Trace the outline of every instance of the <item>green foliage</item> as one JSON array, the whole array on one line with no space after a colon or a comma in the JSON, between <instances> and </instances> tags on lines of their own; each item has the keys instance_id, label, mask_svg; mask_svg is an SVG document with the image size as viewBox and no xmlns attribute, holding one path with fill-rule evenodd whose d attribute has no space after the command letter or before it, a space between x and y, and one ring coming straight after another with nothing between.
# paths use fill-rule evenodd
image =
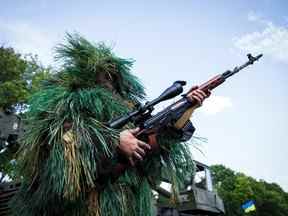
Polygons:
<instances>
[{"instance_id":1,"label":"green foliage","mask_svg":"<svg viewBox=\"0 0 288 216\"><path fill-rule=\"evenodd\" d=\"M23 58L20 54L15 52L13 48L0 47L0 111L4 111L5 109L9 109L13 111L21 112L25 111L27 102L29 97L34 93L40 90L42 85L42 81L47 79L52 76L52 69L43 67L39 62L36 56L31 55L27 55ZM4 180L4 176L9 176L13 181L15 178L15 171L16 167L15 154L19 145L9 145L3 153L0 153L0 172L2 176L0 179Z\"/></svg>"},{"instance_id":2,"label":"green foliage","mask_svg":"<svg viewBox=\"0 0 288 216\"><path fill-rule=\"evenodd\" d=\"M45 86L45 82L52 78L52 77L55 72L52 67L44 67L39 61L37 56L30 55L25 55L25 59L27 63L27 65L24 75L23 73L23 78L26 82L28 85L29 93L29 97L40 90Z\"/></svg>"},{"instance_id":3,"label":"green foliage","mask_svg":"<svg viewBox=\"0 0 288 216\"><path fill-rule=\"evenodd\" d=\"M5 82L6 81L18 79L22 75L25 70L26 66L26 64L25 60L22 59L20 54L16 53L13 48L8 48L0 47L0 71L1 69L0 77L1 83Z\"/></svg>"},{"instance_id":4,"label":"green foliage","mask_svg":"<svg viewBox=\"0 0 288 216\"><path fill-rule=\"evenodd\" d=\"M215 165L211 167L215 186L219 194L224 201L226 214L228 216L242 216L246 215L241 208L241 206L245 201L250 200L254 200L256 207L256 212L250 212L249 215L274 216L283 216L287 215L288 209L288 193L284 192L278 184L274 183L268 183L262 180L258 181L241 173L237 173L230 169L222 165Z\"/></svg>"},{"instance_id":5,"label":"green foliage","mask_svg":"<svg viewBox=\"0 0 288 216\"><path fill-rule=\"evenodd\" d=\"M38 61L37 57L30 55L26 55L25 59L21 54L15 52L13 48L0 47L0 108L4 109L9 108L14 108L19 109L16 111L21 111L22 106L26 103L31 94L38 91L40 89L42 80L47 79L51 77L51 69L43 67Z\"/></svg>"},{"instance_id":6,"label":"green foliage","mask_svg":"<svg viewBox=\"0 0 288 216\"><path fill-rule=\"evenodd\" d=\"M21 58L21 55L15 52L12 48L8 48L0 47L0 105L3 109L8 108L18 103L23 103L27 98L28 94L28 90L26 82L24 81L22 77L25 72L27 66L27 62Z\"/></svg>"},{"instance_id":7,"label":"green foliage","mask_svg":"<svg viewBox=\"0 0 288 216\"><path fill-rule=\"evenodd\" d=\"M28 91L26 82L23 80L13 80L9 81L6 81L2 83L1 82L0 91L0 99L1 97L0 106L4 109L9 108L13 105L19 104L23 104L27 99L28 95Z\"/></svg>"}]
</instances>

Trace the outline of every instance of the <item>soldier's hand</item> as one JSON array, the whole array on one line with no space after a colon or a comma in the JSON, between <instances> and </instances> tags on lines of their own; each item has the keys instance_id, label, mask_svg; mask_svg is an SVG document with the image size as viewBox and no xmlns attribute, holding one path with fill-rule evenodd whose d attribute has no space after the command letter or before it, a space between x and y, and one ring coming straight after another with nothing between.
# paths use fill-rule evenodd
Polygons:
<instances>
[{"instance_id":1,"label":"soldier's hand","mask_svg":"<svg viewBox=\"0 0 288 216\"><path fill-rule=\"evenodd\" d=\"M147 151L148 151L152 148L148 144L140 140L139 140L134 136L141 130L138 128L134 129L131 129L122 131L120 134L120 140L119 145L118 147L121 153L125 155L128 159L131 165L134 166L136 162L136 161L141 160L139 161L143 160L144 157Z\"/></svg>"},{"instance_id":2,"label":"soldier's hand","mask_svg":"<svg viewBox=\"0 0 288 216\"><path fill-rule=\"evenodd\" d=\"M190 100L188 99L192 100L196 100L197 102L197 107L201 106L204 100L210 96L211 92L209 91L205 93L204 91L200 90L198 86L193 86L195 87L192 87L187 95L187 99Z\"/></svg>"}]
</instances>

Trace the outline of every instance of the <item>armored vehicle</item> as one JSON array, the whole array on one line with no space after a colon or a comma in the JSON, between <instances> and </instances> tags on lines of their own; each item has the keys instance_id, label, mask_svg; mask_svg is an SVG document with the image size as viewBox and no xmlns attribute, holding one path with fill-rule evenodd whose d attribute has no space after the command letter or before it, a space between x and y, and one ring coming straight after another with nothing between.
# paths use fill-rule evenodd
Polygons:
<instances>
[{"instance_id":1,"label":"armored vehicle","mask_svg":"<svg viewBox=\"0 0 288 216\"><path fill-rule=\"evenodd\" d=\"M189 178L185 184L180 192L180 196L179 200L176 204L172 204L169 201L171 194L170 184L167 180L163 179L163 181L156 190L158 194L157 195L157 200L158 216L190 216L195 215L199 216L222 215L225 213L223 201L213 189L213 185L212 180L211 173L208 166L204 164L194 160L196 168L196 172L195 176Z\"/></svg>"}]
</instances>

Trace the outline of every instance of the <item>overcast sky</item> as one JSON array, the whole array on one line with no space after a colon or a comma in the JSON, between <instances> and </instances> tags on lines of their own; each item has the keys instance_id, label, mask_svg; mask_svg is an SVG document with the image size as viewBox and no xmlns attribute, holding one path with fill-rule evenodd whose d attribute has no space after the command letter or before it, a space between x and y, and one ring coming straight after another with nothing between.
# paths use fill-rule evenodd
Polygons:
<instances>
[{"instance_id":1,"label":"overcast sky","mask_svg":"<svg viewBox=\"0 0 288 216\"><path fill-rule=\"evenodd\" d=\"M149 98L155 97L175 80L187 80L189 86L199 84L212 76L245 62L247 53L258 54L263 52L264 56L260 61L233 77L215 91L202 108L194 114L193 119L198 135L207 138L208 142L200 146L205 155L194 153L196 159L209 164L223 164L235 170L269 182L277 182L288 192L288 174L287 169L288 159L287 126L288 114L287 86L288 80L288 1L283 0L227 1L160 0L156 1L115 1L71 1L35 0L25 1L2 1L0 16L0 44L13 47L20 52L37 54L44 65L53 64L53 47L64 39L65 32L78 32L92 41L106 41L118 55L135 59L134 73L139 76L146 87Z\"/></svg>"}]
</instances>

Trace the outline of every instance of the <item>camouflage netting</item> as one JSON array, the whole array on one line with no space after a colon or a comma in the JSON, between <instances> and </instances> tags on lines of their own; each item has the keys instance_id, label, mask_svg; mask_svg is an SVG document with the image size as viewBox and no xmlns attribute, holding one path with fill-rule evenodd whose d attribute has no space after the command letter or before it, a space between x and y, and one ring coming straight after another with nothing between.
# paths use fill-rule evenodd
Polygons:
<instances>
[{"instance_id":1,"label":"camouflage netting","mask_svg":"<svg viewBox=\"0 0 288 216\"><path fill-rule=\"evenodd\" d=\"M104 215L115 216L152 215L153 204L151 185L155 184L163 174L169 177L173 184L174 192L177 192L177 188L187 173L193 172L193 164L189 150L185 143L179 144L173 137L165 136L159 137L161 150L145 159L141 170L131 167L115 183L107 179L104 189L97 189L97 178L103 157L114 162L120 131L108 128L103 124L116 116L126 113L131 105L143 99L145 95L141 83L130 72L133 61L120 58L114 55L109 48L102 43L98 44L92 44L78 34L68 35L66 43L57 47L57 57L63 64L61 71L57 73L52 80L47 81L43 90L37 93L31 98L27 115L27 128L19 154L19 162L23 179L22 188L12 203L15 215L27 216L78 215ZM112 78L116 92L112 92L97 83L95 78L99 73L103 73Z\"/></svg>"}]
</instances>

